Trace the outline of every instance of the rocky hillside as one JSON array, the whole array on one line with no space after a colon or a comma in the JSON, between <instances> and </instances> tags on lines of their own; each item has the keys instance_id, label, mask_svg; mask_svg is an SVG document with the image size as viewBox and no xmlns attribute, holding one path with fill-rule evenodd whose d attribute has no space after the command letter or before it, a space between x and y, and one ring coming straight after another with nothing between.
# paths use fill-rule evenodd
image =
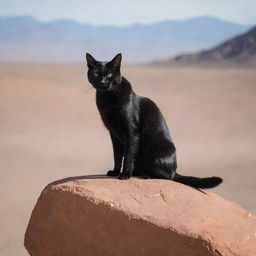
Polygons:
<instances>
[{"instance_id":1,"label":"rocky hillside","mask_svg":"<svg viewBox=\"0 0 256 256\"><path fill-rule=\"evenodd\" d=\"M252 67L256 67L256 27L254 27L246 33L228 40L214 48L209 50L202 51L198 53L192 54L188 54L180 55L172 59L160 62L157 64L168 64L182 66L189 66L193 65L206 66L210 65L219 66L237 66Z\"/></svg>"}]
</instances>

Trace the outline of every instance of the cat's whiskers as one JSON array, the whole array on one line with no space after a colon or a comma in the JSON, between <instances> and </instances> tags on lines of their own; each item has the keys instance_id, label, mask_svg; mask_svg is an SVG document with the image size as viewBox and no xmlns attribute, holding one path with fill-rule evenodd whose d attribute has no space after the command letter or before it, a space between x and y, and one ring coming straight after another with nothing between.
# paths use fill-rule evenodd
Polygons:
<instances>
[{"instance_id":1,"label":"cat's whiskers","mask_svg":"<svg viewBox=\"0 0 256 256\"><path fill-rule=\"evenodd\" d=\"M81 91L86 94L88 94L94 90L91 89L94 89L92 86L88 85L87 88L85 87L82 88Z\"/></svg>"}]
</instances>

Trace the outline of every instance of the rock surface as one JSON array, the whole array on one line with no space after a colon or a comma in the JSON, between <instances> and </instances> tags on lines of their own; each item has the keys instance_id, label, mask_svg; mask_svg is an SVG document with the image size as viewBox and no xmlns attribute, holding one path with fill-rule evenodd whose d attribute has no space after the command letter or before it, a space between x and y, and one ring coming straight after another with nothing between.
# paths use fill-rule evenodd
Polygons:
<instances>
[{"instance_id":1,"label":"rock surface","mask_svg":"<svg viewBox=\"0 0 256 256\"><path fill-rule=\"evenodd\" d=\"M172 255L177 256L240 255L251 256L256 255L256 215L243 209L238 205L228 201L208 191L197 190L175 182L164 180L145 180L133 178L129 180L122 181L101 176L79 177L69 178L49 184L42 192L32 213L25 236L25 246L31 256L57 256L114 255L121 256L125 255L150 256Z\"/></svg>"}]
</instances>

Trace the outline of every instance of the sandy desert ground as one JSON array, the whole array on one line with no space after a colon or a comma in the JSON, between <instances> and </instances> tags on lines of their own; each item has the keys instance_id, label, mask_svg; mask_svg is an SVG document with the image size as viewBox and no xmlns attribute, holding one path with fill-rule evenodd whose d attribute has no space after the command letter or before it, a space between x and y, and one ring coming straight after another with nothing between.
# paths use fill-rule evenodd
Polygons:
<instances>
[{"instance_id":1,"label":"sandy desert ground","mask_svg":"<svg viewBox=\"0 0 256 256\"><path fill-rule=\"evenodd\" d=\"M1 123L0 134L1 138L0 151L0 176L1 180L0 193L0 255L7 256L27 255L23 245L23 236L32 210L40 193L45 185L55 180L69 176L103 173L112 168L112 150L109 137L99 117L95 104L95 90L89 86L86 77L86 66L37 65L29 64L0 64L0 113ZM132 83L137 93L151 98L158 104L165 116L178 151L178 161L180 173L201 176L217 175L224 178L224 183L213 191L223 197L234 201L251 210L256 212L256 147L256 74L255 70L231 69L183 69L127 66L123 68L123 73Z\"/></svg>"}]
</instances>

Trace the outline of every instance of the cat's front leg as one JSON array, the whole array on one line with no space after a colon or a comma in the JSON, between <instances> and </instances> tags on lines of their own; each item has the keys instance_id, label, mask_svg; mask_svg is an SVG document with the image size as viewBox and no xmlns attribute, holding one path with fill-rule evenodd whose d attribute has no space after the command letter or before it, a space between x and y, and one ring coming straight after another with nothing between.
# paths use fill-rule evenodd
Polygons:
<instances>
[{"instance_id":1,"label":"cat's front leg","mask_svg":"<svg viewBox=\"0 0 256 256\"><path fill-rule=\"evenodd\" d=\"M124 155L124 162L122 171L119 176L119 179L123 180L128 179L131 177L134 169L135 159L138 150L139 144L139 136L137 135L133 135L128 138L125 146Z\"/></svg>"},{"instance_id":2,"label":"cat's front leg","mask_svg":"<svg viewBox=\"0 0 256 256\"><path fill-rule=\"evenodd\" d=\"M118 176L121 170L123 156L124 154L124 147L122 143L114 136L110 133L111 140L112 142L114 157L114 169L107 172L107 176Z\"/></svg>"}]
</instances>

